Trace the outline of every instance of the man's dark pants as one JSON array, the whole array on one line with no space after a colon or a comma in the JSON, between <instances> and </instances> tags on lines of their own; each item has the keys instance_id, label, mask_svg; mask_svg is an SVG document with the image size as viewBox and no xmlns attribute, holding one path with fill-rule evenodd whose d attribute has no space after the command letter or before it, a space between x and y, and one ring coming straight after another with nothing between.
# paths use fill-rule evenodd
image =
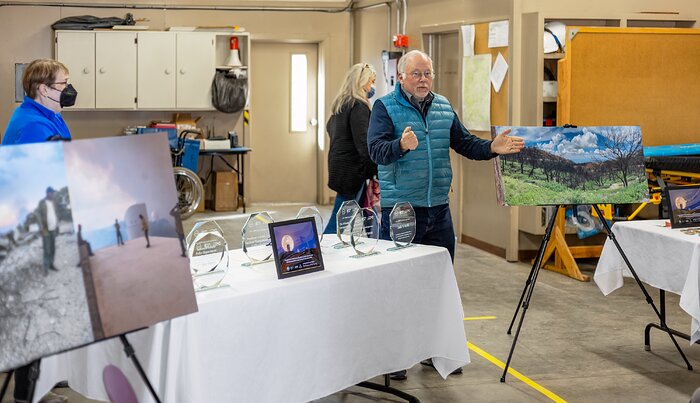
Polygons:
<instances>
[{"instance_id":1,"label":"man's dark pants","mask_svg":"<svg viewBox=\"0 0 700 403\"><path fill-rule=\"evenodd\" d=\"M47 235L42 235L43 257L43 265L46 270L52 267L54 263L55 249L55 241L57 230L50 230Z\"/></svg>"},{"instance_id":2,"label":"man's dark pants","mask_svg":"<svg viewBox=\"0 0 700 403\"><path fill-rule=\"evenodd\" d=\"M455 243L455 238L449 204L430 207L414 207L416 215L416 234L414 238L413 243L445 247L449 252L452 260L454 263ZM393 206L382 208L382 214L380 236L381 239L390 240L390 214Z\"/></svg>"}]
</instances>

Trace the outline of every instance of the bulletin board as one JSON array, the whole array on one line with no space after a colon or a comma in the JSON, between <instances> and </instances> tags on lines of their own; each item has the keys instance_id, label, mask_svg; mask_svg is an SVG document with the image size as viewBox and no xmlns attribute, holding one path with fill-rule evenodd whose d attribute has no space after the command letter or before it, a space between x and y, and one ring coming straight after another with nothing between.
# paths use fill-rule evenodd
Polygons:
<instances>
[{"instance_id":1,"label":"bulletin board","mask_svg":"<svg viewBox=\"0 0 700 403\"><path fill-rule=\"evenodd\" d=\"M641 125L644 146L652 146L691 143L698 143L700 135L700 29L658 28L615 28L569 27L567 35L566 57L558 63L558 77L557 122L561 125L568 123L581 126L626 125Z\"/></svg>"},{"instance_id":2,"label":"bulletin board","mask_svg":"<svg viewBox=\"0 0 700 403\"><path fill-rule=\"evenodd\" d=\"M508 115L509 109L508 105L510 70L509 47L488 48L489 26L489 22L482 23L474 24L474 55L485 54L492 54L492 66L499 52L503 55L504 59L509 63L509 68L499 92L496 92L491 85L491 125L509 125ZM478 133L490 139L491 133Z\"/></svg>"}]
</instances>

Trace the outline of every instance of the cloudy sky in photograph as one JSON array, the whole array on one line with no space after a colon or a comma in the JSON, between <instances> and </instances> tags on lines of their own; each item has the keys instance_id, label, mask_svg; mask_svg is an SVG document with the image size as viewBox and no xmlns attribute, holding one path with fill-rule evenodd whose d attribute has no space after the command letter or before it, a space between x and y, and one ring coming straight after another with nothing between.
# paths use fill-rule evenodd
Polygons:
<instances>
[{"instance_id":1,"label":"cloudy sky in photograph","mask_svg":"<svg viewBox=\"0 0 700 403\"><path fill-rule=\"evenodd\" d=\"M149 134L145 135L107 138L75 141L67 144L65 149L66 169L68 173L73 210L74 223L82 225L83 231L88 232L113 226L115 218L122 222L126 211L130 206L145 202L149 221L156 221L160 219L173 220L169 213L177 200L174 184L174 178L167 140L164 135Z\"/></svg>"},{"instance_id":2,"label":"cloudy sky in photograph","mask_svg":"<svg viewBox=\"0 0 700 403\"><path fill-rule=\"evenodd\" d=\"M63 154L64 142L48 142L31 144L4 146L0 148L0 202L0 234L16 227L18 223L23 222L28 214L36 208L40 200L45 197L47 187L50 186L57 190L67 186L67 182Z\"/></svg>"}]
</instances>

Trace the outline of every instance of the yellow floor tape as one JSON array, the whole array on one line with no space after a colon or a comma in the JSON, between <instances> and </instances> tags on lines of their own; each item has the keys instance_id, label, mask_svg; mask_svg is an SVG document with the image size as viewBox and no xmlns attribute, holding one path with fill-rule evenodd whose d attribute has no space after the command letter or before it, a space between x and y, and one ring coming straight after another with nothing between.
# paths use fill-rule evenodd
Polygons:
<instances>
[{"instance_id":1,"label":"yellow floor tape","mask_svg":"<svg viewBox=\"0 0 700 403\"><path fill-rule=\"evenodd\" d=\"M559 403L566 403L566 401L554 393L543 387L514 369L510 366L508 373L549 398L553 401ZM480 348L469 342L467 342L468 348L489 361L501 369L505 369L505 364L496 358Z\"/></svg>"},{"instance_id":2,"label":"yellow floor tape","mask_svg":"<svg viewBox=\"0 0 700 403\"><path fill-rule=\"evenodd\" d=\"M496 316L479 316L475 317L466 317L465 316L464 321L481 320L485 320L496 319Z\"/></svg>"}]
</instances>

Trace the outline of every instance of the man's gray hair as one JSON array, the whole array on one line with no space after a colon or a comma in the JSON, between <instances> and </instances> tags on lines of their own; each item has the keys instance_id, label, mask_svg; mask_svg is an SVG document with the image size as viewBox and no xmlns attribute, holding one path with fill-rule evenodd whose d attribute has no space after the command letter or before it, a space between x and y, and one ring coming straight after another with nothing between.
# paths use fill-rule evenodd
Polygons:
<instances>
[{"instance_id":1,"label":"man's gray hair","mask_svg":"<svg viewBox=\"0 0 700 403\"><path fill-rule=\"evenodd\" d=\"M411 50L400 58L398 62L397 69L400 74L406 74L405 67L409 59L411 59L415 57L420 56L424 57L429 60L432 66L433 62L429 55L423 51L417 50Z\"/></svg>"}]
</instances>

